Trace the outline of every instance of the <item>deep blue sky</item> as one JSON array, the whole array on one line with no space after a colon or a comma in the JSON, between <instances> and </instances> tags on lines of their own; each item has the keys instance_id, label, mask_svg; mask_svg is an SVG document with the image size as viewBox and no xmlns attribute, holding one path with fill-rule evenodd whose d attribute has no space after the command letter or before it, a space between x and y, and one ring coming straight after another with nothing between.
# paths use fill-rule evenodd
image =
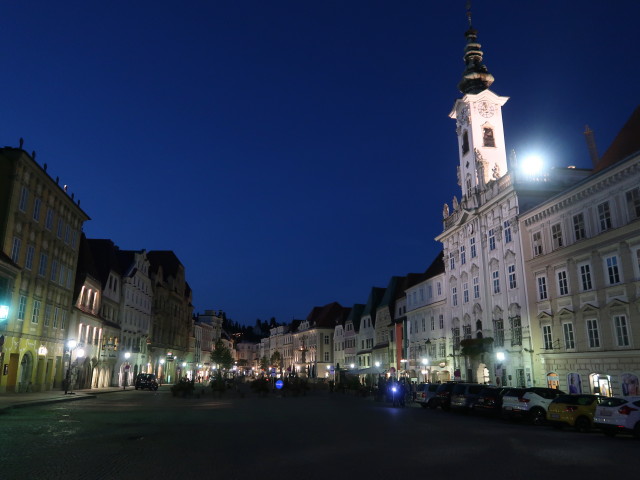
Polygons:
<instances>
[{"instance_id":1,"label":"deep blue sky","mask_svg":"<svg viewBox=\"0 0 640 480\"><path fill-rule=\"evenodd\" d=\"M111 238L123 249L172 249L185 266L197 313L212 307L245 324L274 316L280 321L306 317L313 306L337 301L346 306L365 302L371 286L386 286L389 276L424 271L440 249L433 239L441 230L442 203L457 195L455 122L446 116L458 96L466 27L465 0L349 1L262 0L43 1L1 2L0 143L16 147L23 136L26 151L37 150L37 161L68 186L92 219L84 227L89 238ZM473 3L473 16L488 67L496 79L492 91L512 98L503 109L507 147L521 155L538 149L556 165L590 166L582 132L589 123L602 154L638 103L640 68L637 52L640 2L633 0L565 2L496 0Z\"/></svg>"}]
</instances>

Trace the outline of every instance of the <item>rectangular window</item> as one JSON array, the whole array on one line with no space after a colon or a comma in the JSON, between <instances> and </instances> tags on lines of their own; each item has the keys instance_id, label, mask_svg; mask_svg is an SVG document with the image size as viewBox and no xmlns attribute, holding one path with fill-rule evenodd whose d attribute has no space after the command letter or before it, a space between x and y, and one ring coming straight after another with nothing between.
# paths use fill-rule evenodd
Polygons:
<instances>
[{"instance_id":1,"label":"rectangular window","mask_svg":"<svg viewBox=\"0 0 640 480\"><path fill-rule=\"evenodd\" d=\"M626 316L624 315L616 315L613 317L615 330L616 334L617 346L621 347L625 347L630 345L629 340L629 334Z\"/></svg>"},{"instance_id":2,"label":"rectangular window","mask_svg":"<svg viewBox=\"0 0 640 480\"><path fill-rule=\"evenodd\" d=\"M460 329L461 328L457 327L452 329L453 345L454 350L455 350L459 349L460 345Z\"/></svg>"},{"instance_id":3,"label":"rectangular window","mask_svg":"<svg viewBox=\"0 0 640 480\"><path fill-rule=\"evenodd\" d=\"M562 270L557 272L558 284L558 292L560 296L567 295L569 294L568 287L567 276L566 271Z\"/></svg>"},{"instance_id":4,"label":"rectangular window","mask_svg":"<svg viewBox=\"0 0 640 480\"><path fill-rule=\"evenodd\" d=\"M36 299L33 303L32 316L31 322L35 324L37 324L39 321L40 310L41 306L41 302L37 300Z\"/></svg>"},{"instance_id":5,"label":"rectangular window","mask_svg":"<svg viewBox=\"0 0 640 480\"><path fill-rule=\"evenodd\" d=\"M580 213L573 216L573 221L575 240L577 241L585 238L586 236L585 224L584 217L583 213Z\"/></svg>"},{"instance_id":6,"label":"rectangular window","mask_svg":"<svg viewBox=\"0 0 640 480\"><path fill-rule=\"evenodd\" d=\"M476 299L480 298L479 283L479 278L480 277L476 276L474 277L473 278L473 285L474 299Z\"/></svg>"},{"instance_id":7,"label":"rectangular window","mask_svg":"<svg viewBox=\"0 0 640 480\"><path fill-rule=\"evenodd\" d=\"M66 277L66 268L64 264L60 264L59 277L59 283L62 287L63 286L65 285Z\"/></svg>"},{"instance_id":8,"label":"rectangular window","mask_svg":"<svg viewBox=\"0 0 640 480\"><path fill-rule=\"evenodd\" d=\"M329 352L324 352L324 361L327 362L329 361L330 357L330 356Z\"/></svg>"},{"instance_id":9,"label":"rectangular window","mask_svg":"<svg viewBox=\"0 0 640 480\"><path fill-rule=\"evenodd\" d=\"M46 274L47 264L48 258L46 254L41 252L40 256L40 260L38 272L38 275L44 277Z\"/></svg>"},{"instance_id":10,"label":"rectangular window","mask_svg":"<svg viewBox=\"0 0 640 480\"><path fill-rule=\"evenodd\" d=\"M584 264L579 266L580 273L582 291L587 291L592 289L592 281L590 269L590 264Z\"/></svg>"},{"instance_id":11,"label":"rectangular window","mask_svg":"<svg viewBox=\"0 0 640 480\"><path fill-rule=\"evenodd\" d=\"M494 333L494 347L504 347L504 323L502 319L497 319L493 321Z\"/></svg>"},{"instance_id":12,"label":"rectangular window","mask_svg":"<svg viewBox=\"0 0 640 480\"><path fill-rule=\"evenodd\" d=\"M546 277L542 276L538 277L537 278L538 292L538 296L539 300L545 300L548 298L546 282Z\"/></svg>"},{"instance_id":13,"label":"rectangular window","mask_svg":"<svg viewBox=\"0 0 640 480\"><path fill-rule=\"evenodd\" d=\"M41 200L40 198L36 198L34 202L33 219L35 222L39 222L40 211L41 207Z\"/></svg>"},{"instance_id":14,"label":"rectangular window","mask_svg":"<svg viewBox=\"0 0 640 480\"><path fill-rule=\"evenodd\" d=\"M13 240L11 258L13 262L17 264L19 259L20 252L21 246L21 239L16 237L15 236Z\"/></svg>"},{"instance_id":15,"label":"rectangular window","mask_svg":"<svg viewBox=\"0 0 640 480\"><path fill-rule=\"evenodd\" d=\"M494 229L489 229L488 234L489 250L491 251L495 250L496 246L495 237L495 233Z\"/></svg>"},{"instance_id":16,"label":"rectangular window","mask_svg":"<svg viewBox=\"0 0 640 480\"><path fill-rule=\"evenodd\" d=\"M48 303L45 307L44 322L44 326L47 326L47 328L50 324L52 310L52 306L49 304Z\"/></svg>"},{"instance_id":17,"label":"rectangular window","mask_svg":"<svg viewBox=\"0 0 640 480\"><path fill-rule=\"evenodd\" d=\"M66 328L67 320L67 313L69 313L65 310L63 310L62 313L61 318L60 329L63 330Z\"/></svg>"},{"instance_id":18,"label":"rectangular window","mask_svg":"<svg viewBox=\"0 0 640 480\"><path fill-rule=\"evenodd\" d=\"M70 225L67 224L65 227L64 243L69 244L70 242L71 234L71 230Z\"/></svg>"},{"instance_id":19,"label":"rectangular window","mask_svg":"<svg viewBox=\"0 0 640 480\"><path fill-rule=\"evenodd\" d=\"M508 268L508 275L509 287L510 289L514 289L517 287L516 278L515 265L509 265Z\"/></svg>"},{"instance_id":20,"label":"rectangular window","mask_svg":"<svg viewBox=\"0 0 640 480\"><path fill-rule=\"evenodd\" d=\"M45 220L45 228L50 231L52 229L53 223L53 209L48 207Z\"/></svg>"},{"instance_id":21,"label":"rectangular window","mask_svg":"<svg viewBox=\"0 0 640 480\"><path fill-rule=\"evenodd\" d=\"M431 327L431 331L434 331L435 329L435 319L432 315L431 317L431 321L430 323Z\"/></svg>"},{"instance_id":22,"label":"rectangular window","mask_svg":"<svg viewBox=\"0 0 640 480\"><path fill-rule=\"evenodd\" d=\"M477 254L475 238L473 237L471 238L470 239L470 248L471 258L476 258Z\"/></svg>"},{"instance_id":23,"label":"rectangular window","mask_svg":"<svg viewBox=\"0 0 640 480\"><path fill-rule=\"evenodd\" d=\"M329 345L329 339L330 341L329 335L324 335L324 343L325 345Z\"/></svg>"},{"instance_id":24,"label":"rectangular window","mask_svg":"<svg viewBox=\"0 0 640 480\"><path fill-rule=\"evenodd\" d=\"M510 221L504 221L503 225L504 229L504 235L505 243L510 243L512 240L512 234L511 230Z\"/></svg>"},{"instance_id":25,"label":"rectangular window","mask_svg":"<svg viewBox=\"0 0 640 480\"><path fill-rule=\"evenodd\" d=\"M564 345L567 350L575 349L575 344L573 327L572 323L564 323L563 325L564 341Z\"/></svg>"},{"instance_id":26,"label":"rectangular window","mask_svg":"<svg viewBox=\"0 0 640 480\"><path fill-rule=\"evenodd\" d=\"M521 316L515 316L510 319L511 323L512 330L512 334L511 345L514 346L522 345L522 333Z\"/></svg>"},{"instance_id":27,"label":"rectangular window","mask_svg":"<svg viewBox=\"0 0 640 480\"><path fill-rule=\"evenodd\" d=\"M440 282L437 282L437 295L440 296L442 295L442 286Z\"/></svg>"},{"instance_id":28,"label":"rectangular window","mask_svg":"<svg viewBox=\"0 0 640 480\"><path fill-rule=\"evenodd\" d=\"M67 281L66 286L69 290L72 287L73 273L70 267L67 270Z\"/></svg>"},{"instance_id":29,"label":"rectangular window","mask_svg":"<svg viewBox=\"0 0 640 480\"><path fill-rule=\"evenodd\" d=\"M444 342L440 342L442 343L439 343L439 357L441 358L445 358L446 356L446 345Z\"/></svg>"},{"instance_id":30,"label":"rectangular window","mask_svg":"<svg viewBox=\"0 0 640 480\"><path fill-rule=\"evenodd\" d=\"M30 270L32 269L33 265L33 259L35 251L35 249L33 245L28 245L27 248L25 262L25 269Z\"/></svg>"},{"instance_id":31,"label":"rectangular window","mask_svg":"<svg viewBox=\"0 0 640 480\"><path fill-rule=\"evenodd\" d=\"M58 218L57 229L57 234L56 232L57 238L62 238L62 235L64 223L62 218Z\"/></svg>"},{"instance_id":32,"label":"rectangular window","mask_svg":"<svg viewBox=\"0 0 640 480\"><path fill-rule=\"evenodd\" d=\"M492 277L493 293L496 294L500 293L500 288L499 273L497 270L492 272Z\"/></svg>"},{"instance_id":33,"label":"rectangular window","mask_svg":"<svg viewBox=\"0 0 640 480\"><path fill-rule=\"evenodd\" d=\"M620 279L619 272L617 256L612 256L606 258L607 269L609 284L612 285L620 283Z\"/></svg>"},{"instance_id":34,"label":"rectangular window","mask_svg":"<svg viewBox=\"0 0 640 480\"><path fill-rule=\"evenodd\" d=\"M453 270L455 269L455 260L454 253L450 253L449 256L450 265L450 269Z\"/></svg>"},{"instance_id":35,"label":"rectangular window","mask_svg":"<svg viewBox=\"0 0 640 480\"><path fill-rule=\"evenodd\" d=\"M563 246L563 240L562 231L560 223L558 223L551 226L553 249L557 249Z\"/></svg>"},{"instance_id":36,"label":"rectangular window","mask_svg":"<svg viewBox=\"0 0 640 480\"><path fill-rule=\"evenodd\" d=\"M553 348L553 341L552 337L551 326L549 325L545 325L542 327L543 339L543 348L546 350L552 350Z\"/></svg>"},{"instance_id":37,"label":"rectangular window","mask_svg":"<svg viewBox=\"0 0 640 480\"><path fill-rule=\"evenodd\" d=\"M604 231L608 230L612 228L611 215L608 201L598 205L598 214L600 229L600 231Z\"/></svg>"},{"instance_id":38,"label":"rectangular window","mask_svg":"<svg viewBox=\"0 0 640 480\"><path fill-rule=\"evenodd\" d=\"M439 317L439 328L442 329L444 328L444 319L442 314L440 314Z\"/></svg>"},{"instance_id":39,"label":"rectangular window","mask_svg":"<svg viewBox=\"0 0 640 480\"><path fill-rule=\"evenodd\" d=\"M463 335L464 339L471 339L471 326L469 325L463 325Z\"/></svg>"},{"instance_id":40,"label":"rectangular window","mask_svg":"<svg viewBox=\"0 0 640 480\"><path fill-rule=\"evenodd\" d=\"M57 260L54 259L52 262L51 272L50 279L51 281L55 282L57 278L58 268L58 264Z\"/></svg>"},{"instance_id":41,"label":"rectangular window","mask_svg":"<svg viewBox=\"0 0 640 480\"><path fill-rule=\"evenodd\" d=\"M464 303L468 303L469 301L469 296L468 283L466 282L464 283L463 284L463 301Z\"/></svg>"},{"instance_id":42,"label":"rectangular window","mask_svg":"<svg viewBox=\"0 0 640 480\"><path fill-rule=\"evenodd\" d=\"M629 213L631 219L640 218L640 187L637 187L627 192L626 193L626 197L627 205Z\"/></svg>"},{"instance_id":43,"label":"rectangular window","mask_svg":"<svg viewBox=\"0 0 640 480\"><path fill-rule=\"evenodd\" d=\"M27 297L23 295L21 295L19 299L18 311L17 316L17 320L22 321L24 320L26 312L26 309Z\"/></svg>"},{"instance_id":44,"label":"rectangular window","mask_svg":"<svg viewBox=\"0 0 640 480\"><path fill-rule=\"evenodd\" d=\"M453 306L457 306L457 287L452 287L451 290L452 298L452 302Z\"/></svg>"},{"instance_id":45,"label":"rectangular window","mask_svg":"<svg viewBox=\"0 0 640 480\"><path fill-rule=\"evenodd\" d=\"M462 265L466 264L466 255L465 246L461 246L460 249L460 261Z\"/></svg>"},{"instance_id":46,"label":"rectangular window","mask_svg":"<svg viewBox=\"0 0 640 480\"><path fill-rule=\"evenodd\" d=\"M19 204L19 210L23 212L27 212L26 211L28 200L28 195L29 193L27 188L23 186L21 189L21 192Z\"/></svg>"},{"instance_id":47,"label":"rectangular window","mask_svg":"<svg viewBox=\"0 0 640 480\"><path fill-rule=\"evenodd\" d=\"M543 254L543 246L542 241L541 232L537 232L532 235L533 250L533 254L534 256L538 256Z\"/></svg>"},{"instance_id":48,"label":"rectangular window","mask_svg":"<svg viewBox=\"0 0 640 480\"><path fill-rule=\"evenodd\" d=\"M587 329L589 345L590 348L600 348L598 325L596 319L588 319L587 322Z\"/></svg>"}]
</instances>

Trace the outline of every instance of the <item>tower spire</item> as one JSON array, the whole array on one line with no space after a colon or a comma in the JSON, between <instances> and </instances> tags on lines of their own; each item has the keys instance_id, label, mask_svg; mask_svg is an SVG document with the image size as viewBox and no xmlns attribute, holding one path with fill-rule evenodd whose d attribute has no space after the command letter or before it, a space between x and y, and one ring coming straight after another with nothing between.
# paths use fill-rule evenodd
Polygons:
<instances>
[{"instance_id":1,"label":"tower spire","mask_svg":"<svg viewBox=\"0 0 640 480\"><path fill-rule=\"evenodd\" d=\"M482 63L483 53L480 49L481 45L477 41L477 32L472 25L471 2L472 1L468 0L466 5L467 11L467 17L469 24L469 28L465 33L467 40L464 56L464 60L466 67L461 80L458 85L458 89L464 94L477 94L486 89L494 82L494 78L488 71L487 67Z\"/></svg>"}]
</instances>

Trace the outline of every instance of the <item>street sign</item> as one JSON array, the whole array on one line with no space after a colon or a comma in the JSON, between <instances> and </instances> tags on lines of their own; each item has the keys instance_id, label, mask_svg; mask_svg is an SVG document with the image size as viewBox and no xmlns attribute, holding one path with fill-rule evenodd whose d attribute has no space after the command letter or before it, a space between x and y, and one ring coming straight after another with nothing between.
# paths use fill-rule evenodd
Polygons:
<instances>
[{"instance_id":1,"label":"street sign","mask_svg":"<svg viewBox=\"0 0 640 480\"><path fill-rule=\"evenodd\" d=\"M275 385L277 389L282 389L283 387L283 381L280 379L276 381Z\"/></svg>"}]
</instances>

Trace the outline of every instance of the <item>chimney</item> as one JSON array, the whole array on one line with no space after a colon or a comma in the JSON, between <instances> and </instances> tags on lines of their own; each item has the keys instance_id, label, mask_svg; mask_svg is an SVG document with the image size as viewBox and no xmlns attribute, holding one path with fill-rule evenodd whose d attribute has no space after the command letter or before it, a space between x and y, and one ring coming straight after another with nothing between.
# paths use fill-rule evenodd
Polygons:
<instances>
[{"instance_id":1,"label":"chimney","mask_svg":"<svg viewBox=\"0 0 640 480\"><path fill-rule=\"evenodd\" d=\"M593 168L595 168L599 162L599 155L598 155L594 132L586 124L584 133L590 157L592 162Z\"/></svg>"}]
</instances>

